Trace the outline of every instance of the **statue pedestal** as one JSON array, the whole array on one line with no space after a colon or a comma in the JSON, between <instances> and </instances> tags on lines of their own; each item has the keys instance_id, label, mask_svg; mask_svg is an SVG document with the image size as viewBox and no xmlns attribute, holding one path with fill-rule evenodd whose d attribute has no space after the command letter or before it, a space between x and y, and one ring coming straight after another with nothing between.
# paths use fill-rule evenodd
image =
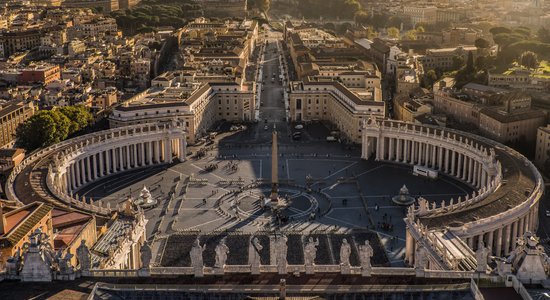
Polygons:
<instances>
[{"instance_id":1,"label":"statue pedestal","mask_svg":"<svg viewBox=\"0 0 550 300\"><path fill-rule=\"evenodd\" d=\"M141 277L150 277L150 270L148 269L143 268L138 270L138 276Z\"/></svg>"},{"instance_id":2,"label":"statue pedestal","mask_svg":"<svg viewBox=\"0 0 550 300\"><path fill-rule=\"evenodd\" d=\"M315 266L313 265L305 265L305 270L306 274L311 275L315 274Z\"/></svg>"},{"instance_id":3,"label":"statue pedestal","mask_svg":"<svg viewBox=\"0 0 550 300\"><path fill-rule=\"evenodd\" d=\"M351 269L350 265L341 265L341 274L342 274L346 275L351 274Z\"/></svg>"},{"instance_id":4,"label":"statue pedestal","mask_svg":"<svg viewBox=\"0 0 550 300\"><path fill-rule=\"evenodd\" d=\"M260 273L260 266L258 265L251 265L251 274L254 275L259 275Z\"/></svg>"},{"instance_id":5,"label":"statue pedestal","mask_svg":"<svg viewBox=\"0 0 550 300\"><path fill-rule=\"evenodd\" d=\"M194 270L194 276L197 277L204 277L204 268L202 267L195 267Z\"/></svg>"},{"instance_id":6,"label":"statue pedestal","mask_svg":"<svg viewBox=\"0 0 550 300\"><path fill-rule=\"evenodd\" d=\"M212 273L215 275L223 275L225 274L224 267L215 267L212 269Z\"/></svg>"}]
</instances>

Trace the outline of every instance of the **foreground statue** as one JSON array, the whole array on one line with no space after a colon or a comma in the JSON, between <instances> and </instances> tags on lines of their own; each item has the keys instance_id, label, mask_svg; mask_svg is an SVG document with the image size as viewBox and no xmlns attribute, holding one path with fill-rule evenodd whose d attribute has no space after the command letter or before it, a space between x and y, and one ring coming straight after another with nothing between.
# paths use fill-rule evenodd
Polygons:
<instances>
[{"instance_id":1,"label":"foreground statue","mask_svg":"<svg viewBox=\"0 0 550 300\"><path fill-rule=\"evenodd\" d=\"M347 240L348 239L343 238L342 243L340 250L340 262L341 266L350 266L350 260L349 262L351 251L351 247Z\"/></svg>"},{"instance_id":2,"label":"foreground statue","mask_svg":"<svg viewBox=\"0 0 550 300\"><path fill-rule=\"evenodd\" d=\"M80 270L83 275L87 275L92 267L91 262L91 254L89 249L86 244L86 240L82 240L80 245L76 250L76 255L79 265Z\"/></svg>"},{"instance_id":3,"label":"foreground statue","mask_svg":"<svg viewBox=\"0 0 550 300\"><path fill-rule=\"evenodd\" d=\"M304 248L304 258L305 264L306 266L315 264L317 249L316 247L319 245L319 239L314 240L312 237L310 237Z\"/></svg>"},{"instance_id":4,"label":"foreground statue","mask_svg":"<svg viewBox=\"0 0 550 300\"><path fill-rule=\"evenodd\" d=\"M251 273L255 275L256 275L260 273L260 267L261 261L260 256L260 252L263 248L263 247L260 243L257 237L253 237L250 242L249 249L249 257L248 262L251 267Z\"/></svg>"},{"instance_id":5,"label":"foreground statue","mask_svg":"<svg viewBox=\"0 0 550 300\"><path fill-rule=\"evenodd\" d=\"M225 237L220 240L220 241L218 245L216 246L215 251L216 256L215 259L215 263L214 267L223 270L224 266L225 267L229 252L229 248L226 244L226 237Z\"/></svg>"},{"instance_id":6,"label":"foreground statue","mask_svg":"<svg viewBox=\"0 0 550 300\"><path fill-rule=\"evenodd\" d=\"M371 265L371 260L374 253L372 248L368 240L365 240L365 244L359 246L359 252L361 264L362 274L364 276L370 276L372 266Z\"/></svg>"},{"instance_id":7,"label":"foreground statue","mask_svg":"<svg viewBox=\"0 0 550 300\"><path fill-rule=\"evenodd\" d=\"M277 247L276 251L277 255L276 260L278 271L279 274L286 274L287 272L287 263L288 265L287 258L288 247L287 244L288 238L284 235L277 237L277 244L276 242Z\"/></svg>"},{"instance_id":8,"label":"foreground statue","mask_svg":"<svg viewBox=\"0 0 550 300\"><path fill-rule=\"evenodd\" d=\"M205 248L205 246L201 246L199 238L197 237L190 251L191 265L194 269L194 273L196 277L200 277L204 276L204 272L203 270L204 266L203 259L203 252Z\"/></svg>"},{"instance_id":9,"label":"foreground statue","mask_svg":"<svg viewBox=\"0 0 550 300\"><path fill-rule=\"evenodd\" d=\"M489 256L491 252L487 247L486 249L484 242L480 241L478 248L478 249L475 253L476 258L477 262L477 266L476 271L478 272L485 273L487 270L487 268Z\"/></svg>"},{"instance_id":10,"label":"foreground statue","mask_svg":"<svg viewBox=\"0 0 550 300\"><path fill-rule=\"evenodd\" d=\"M318 237L315 241L312 237L309 237L309 239L304 248L304 261L306 270L306 274L314 274L314 268L317 250L317 246L319 246L319 241Z\"/></svg>"},{"instance_id":11,"label":"foreground statue","mask_svg":"<svg viewBox=\"0 0 550 300\"><path fill-rule=\"evenodd\" d=\"M152 252L150 247L147 242L143 242L145 243L141 246L140 252L141 262L141 269L148 269L150 268L150 264L152 257Z\"/></svg>"}]
</instances>

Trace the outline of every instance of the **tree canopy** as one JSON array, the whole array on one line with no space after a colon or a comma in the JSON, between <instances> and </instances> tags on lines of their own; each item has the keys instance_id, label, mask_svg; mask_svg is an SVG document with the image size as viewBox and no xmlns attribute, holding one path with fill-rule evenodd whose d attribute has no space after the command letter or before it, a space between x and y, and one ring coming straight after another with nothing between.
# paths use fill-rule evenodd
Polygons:
<instances>
[{"instance_id":1,"label":"tree canopy","mask_svg":"<svg viewBox=\"0 0 550 300\"><path fill-rule=\"evenodd\" d=\"M73 106L71 107L64 107L59 109L47 110L43 110L34 115L16 129L16 136L17 144L29 151L48 146L63 141L72 135L88 126L92 120L92 115L85 106Z\"/></svg>"}]
</instances>

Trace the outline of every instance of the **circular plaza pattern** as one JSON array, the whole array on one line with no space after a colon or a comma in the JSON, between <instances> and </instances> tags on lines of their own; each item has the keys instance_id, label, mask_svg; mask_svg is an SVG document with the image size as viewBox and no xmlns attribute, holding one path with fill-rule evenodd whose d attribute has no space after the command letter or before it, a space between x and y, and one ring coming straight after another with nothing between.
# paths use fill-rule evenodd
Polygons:
<instances>
[{"instance_id":1,"label":"circular plaza pattern","mask_svg":"<svg viewBox=\"0 0 550 300\"><path fill-rule=\"evenodd\" d=\"M9 199L26 203L40 201L93 214L107 220L113 211L120 210L128 197L138 199L145 185L157 205L146 210L148 236L154 243L153 252L163 254L167 237L174 234L194 233L237 232L251 234L268 231L294 232L306 236L329 232L345 235L357 230L367 230L377 235L387 257L387 263L398 265L413 261L415 244L426 242L426 230L447 230L463 239L472 249L482 240L497 255L507 254L513 247L513 239L536 227L536 208L542 192L542 179L530 162L512 149L470 134L392 121L365 123L361 151L321 141L297 143L280 135L278 172L281 182L278 192L282 199L277 214L264 206L270 192L271 148L269 141L253 143L253 133L225 133L217 137L217 144L209 147L186 147L184 128L177 123L160 125L146 124L113 129L76 138L33 153L8 178L7 193ZM405 184L416 203L408 209L392 201ZM438 179L433 180L412 174L413 165L439 171ZM231 163L232 168L214 167L227 165ZM247 137L251 143L242 143ZM205 155L197 156L198 150Z\"/></svg>"}]
</instances>

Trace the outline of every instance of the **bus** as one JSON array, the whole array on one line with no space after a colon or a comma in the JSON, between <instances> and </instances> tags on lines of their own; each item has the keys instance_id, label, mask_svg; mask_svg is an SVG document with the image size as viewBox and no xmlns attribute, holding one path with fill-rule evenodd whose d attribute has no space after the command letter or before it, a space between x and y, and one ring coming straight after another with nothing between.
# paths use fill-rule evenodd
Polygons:
<instances>
[{"instance_id":1,"label":"bus","mask_svg":"<svg viewBox=\"0 0 550 300\"><path fill-rule=\"evenodd\" d=\"M432 179L437 179L438 177L438 172L429 168L428 168L421 166L415 165L413 168L413 175L417 176L421 176L426 177Z\"/></svg>"}]
</instances>

